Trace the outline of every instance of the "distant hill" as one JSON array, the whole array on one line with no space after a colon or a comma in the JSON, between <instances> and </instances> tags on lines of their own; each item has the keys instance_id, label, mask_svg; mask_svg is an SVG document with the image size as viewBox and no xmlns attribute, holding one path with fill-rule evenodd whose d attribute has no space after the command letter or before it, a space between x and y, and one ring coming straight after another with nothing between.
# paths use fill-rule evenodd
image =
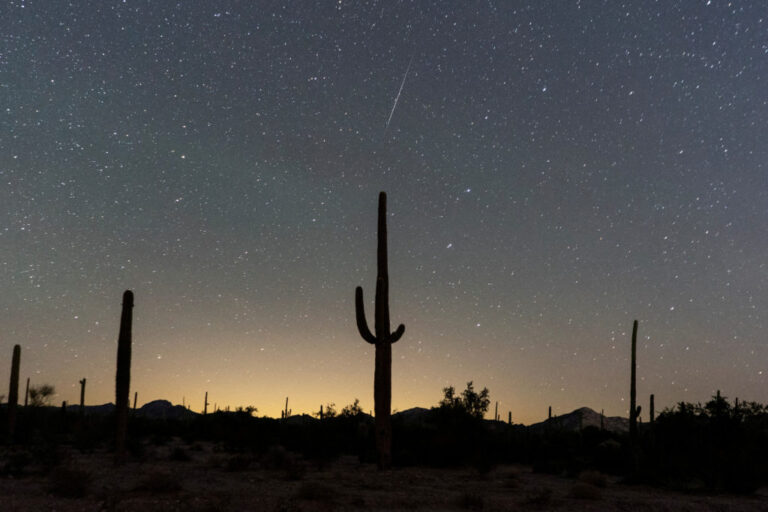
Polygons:
<instances>
[{"instance_id":1,"label":"distant hill","mask_svg":"<svg viewBox=\"0 0 768 512\"><path fill-rule=\"evenodd\" d=\"M403 421L406 423L420 423L425 421L428 416L430 409L419 407L415 407L403 411L397 412L392 415L393 419L398 419Z\"/></svg>"},{"instance_id":2,"label":"distant hill","mask_svg":"<svg viewBox=\"0 0 768 512\"><path fill-rule=\"evenodd\" d=\"M145 404L137 410L137 414L145 417L157 419L183 419L198 416L198 413L192 411L180 405L174 405L170 402L166 400L155 400Z\"/></svg>"},{"instance_id":3,"label":"distant hill","mask_svg":"<svg viewBox=\"0 0 768 512\"><path fill-rule=\"evenodd\" d=\"M164 400L156 400L145 404L136 410L137 415L155 419L177 419L195 417L198 413L191 411L180 405L173 405L170 401ZM85 405L85 413L89 415L105 415L113 413L115 409L115 405L112 402L99 405ZM67 404L67 410L70 414L79 412L79 405L75 404ZM130 409L131 413L134 410Z\"/></svg>"},{"instance_id":4,"label":"distant hill","mask_svg":"<svg viewBox=\"0 0 768 512\"><path fill-rule=\"evenodd\" d=\"M601 415L588 407L582 407L567 414L556 416L548 420L530 425L529 428L534 430L548 428L554 428L572 431L578 431L589 426L600 428L601 424ZM603 426L605 430L613 432L628 432L629 428L629 421L627 417L603 417Z\"/></svg>"},{"instance_id":5,"label":"distant hill","mask_svg":"<svg viewBox=\"0 0 768 512\"><path fill-rule=\"evenodd\" d=\"M307 414L302 414L300 415L292 415L288 417L288 418L284 420L287 424L292 425L304 425L313 424L319 421L319 419L314 417Z\"/></svg>"},{"instance_id":6,"label":"distant hill","mask_svg":"<svg viewBox=\"0 0 768 512\"><path fill-rule=\"evenodd\" d=\"M589 426L600 428L601 424L599 413L587 407L583 407L563 415L555 416L551 419L530 425L526 427L535 430L553 428L571 431L578 431ZM154 419L180 419L191 418L201 415L180 405L174 405L166 400L155 400L144 405L136 411L137 415ZM420 424L428 420L431 409L420 407L415 407L392 414L393 420L409 424ZM604 429L613 432L629 432L629 421L627 417L603 417ZM115 407L113 403L85 406L85 414L96 415L104 415L112 413ZM315 423L318 419L306 414L289 416L287 423L293 425L305 425ZM67 405L68 412L79 412L79 405ZM506 425L505 421L485 420L499 426ZM364 417L373 421L373 417L363 412ZM218 411L222 414L235 414L235 412ZM521 429L521 424L515 426Z\"/></svg>"}]
</instances>

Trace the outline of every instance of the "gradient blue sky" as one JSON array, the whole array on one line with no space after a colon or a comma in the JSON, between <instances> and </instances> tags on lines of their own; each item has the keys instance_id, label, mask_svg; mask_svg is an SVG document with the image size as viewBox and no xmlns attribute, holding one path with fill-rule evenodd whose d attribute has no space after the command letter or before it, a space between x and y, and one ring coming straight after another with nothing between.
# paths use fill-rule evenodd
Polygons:
<instances>
[{"instance_id":1,"label":"gradient blue sky","mask_svg":"<svg viewBox=\"0 0 768 512\"><path fill-rule=\"evenodd\" d=\"M768 19L760 1L384 2L49 2L13 0L0 7L0 383L8 380L12 344L22 344L22 379L56 385L58 400L78 401L78 379L88 378L88 403L114 401L114 370L121 293L129 287L136 295L132 385L141 403L161 397L201 409L205 390L218 406L255 405L261 414L277 415L288 395L294 412L309 412L330 401L341 407L359 397L364 410L373 409L373 353L354 326L354 287L361 284L373 298L377 193L389 192L391 321L406 324L406 335L393 348L393 408L436 405L446 385L488 387L504 416L527 423L583 406L622 416L628 410L629 340L633 318L640 319L638 394L656 393L657 409L681 400L704 401L719 387L725 396L767 402L768 219ZM412 63L388 129L386 123L411 58Z\"/></svg>"}]
</instances>

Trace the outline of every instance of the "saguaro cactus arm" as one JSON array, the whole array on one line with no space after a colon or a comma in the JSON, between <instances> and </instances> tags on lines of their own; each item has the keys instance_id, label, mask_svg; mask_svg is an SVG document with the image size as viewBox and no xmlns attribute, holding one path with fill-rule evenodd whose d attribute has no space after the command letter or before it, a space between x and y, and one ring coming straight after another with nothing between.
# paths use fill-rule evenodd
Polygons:
<instances>
[{"instance_id":1,"label":"saguaro cactus arm","mask_svg":"<svg viewBox=\"0 0 768 512\"><path fill-rule=\"evenodd\" d=\"M397 342L402 336L403 335L405 330L405 326L401 323L396 330L395 332L391 333L387 340L388 342L393 343Z\"/></svg>"},{"instance_id":2,"label":"saguaro cactus arm","mask_svg":"<svg viewBox=\"0 0 768 512\"><path fill-rule=\"evenodd\" d=\"M376 344L377 338L371 332L366 321L362 286L361 288L359 285L356 289L355 299L356 311L356 318L358 330L362 338L367 342L371 344ZM401 338L405 330L405 326L401 323L397 329L386 337L385 341L389 343L395 343Z\"/></svg>"},{"instance_id":3,"label":"saguaro cactus arm","mask_svg":"<svg viewBox=\"0 0 768 512\"><path fill-rule=\"evenodd\" d=\"M367 342L371 344L376 344L376 337L371 332L366 321L362 287L358 286L356 289L355 298L356 314L356 318L358 330L362 338Z\"/></svg>"}]
</instances>

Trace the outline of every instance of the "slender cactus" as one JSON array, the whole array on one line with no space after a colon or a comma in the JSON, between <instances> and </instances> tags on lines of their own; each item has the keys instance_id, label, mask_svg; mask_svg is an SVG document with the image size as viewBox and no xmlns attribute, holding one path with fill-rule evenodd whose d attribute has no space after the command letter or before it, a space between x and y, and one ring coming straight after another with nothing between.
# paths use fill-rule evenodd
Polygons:
<instances>
[{"instance_id":1,"label":"slender cactus","mask_svg":"<svg viewBox=\"0 0 768 512\"><path fill-rule=\"evenodd\" d=\"M26 381L26 389L25 394L24 407L26 408L28 405L29 392L30 382L30 378L28 377Z\"/></svg>"},{"instance_id":2,"label":"slender cactus","mask_svg":"<svg viewBox=\"0 0 768 512\"><path fill-rule=\"evenodd\" d=\"M378 455L378 466L380 470L391 468L391 443L392 439L391 418L391 379L392 345L402 337L405 327L401 323L394 332L390 332L387 247L386 206L386 193L382 192L379 194L378 215L377 275L375 301L375 336L370 330L366 321L362 287L357 286L355 296L356 320L359 333L366 342L375 345L375 364L374 389L376 442Z\"/></svg>"},{"instance_id":3,"label":"slender cactus","mask_svg":"<svg viewBox=\"0 0 768 512\"><path fill-rule=\"evenodd\" d=\"M286 397L285 406L284 410L282 411L281 412L281 418L283 419L287 419L290 415L291 412L289 408L288 410L289 397Z\"/></svg>"},{"instance_id":4,"label":"slender cactus","mask_svg":"<svg viewBox=\"0 0 768 512\"><path fill-rule=\"evenodd\" d=\"M498 406L498 401L496 401L495 404L495 410L494 417L494 421L499 421Z\"/></svg>"},{"instance_id":5,"label":"slender cactus","mask_svg":"<svg viewBox=\"0 0 768 512\"><path fill-rule=\"evenodd\" d=\"M552 418L552 408L550 405L548 408L548 420L551 420Z\"/></svg>"},{"instance_id":6,"label":"slender cactus","mask_svg":"<svg viewBox=\"0 0 768 512\"><path fill-rule=\"evenodd\" d=\"M115 464L124 464L126 456L126 442L129 398L130 376L132 331L132 311L134 304L134 297L132 291L128 290L123 293L122 309L117 354L116 389L116 441Z\"/></svg>"},{"instance_id":7,"label":"slender cactus","mask_svg":"<svg viewBox=\"0 0 768 512\"><path fill-rule=\"evenodd\" d=\"M638 325L638 321L636 319L633 324L633 328L631 346L631 373L630 396L630 426L630 441L633 446L635 444L637 436L637 418L638 412L636 404L636 346Z\"/></svg>"},{"instance_id":8,"label":"slender cactus","mask_svg":"<svg viewBox=\"0 0 768 512\"><path fill-rule=\"evenodd\" d=\"M508 414L508 425L512 425L512 418L511 411L509 411Z\"/></svg>"},{"instance_id":9,"label":"slender cactus","mask_svg":"<svg viewBox=\"0 0 768 512\"><path fill-rule=\"evenodd\" d=\"M138 396L137 390L134 394L133 407L134 415L136 410L137 404L137 394Z\"/></svg>"},{"instance_id":10,"label":"slender cactus","mask_svg":"<svg viewBox=\"0 0 768 512\"><path fill-rule=\"evenodd\" d=\"M205 394L204 405L203 415L207 415L207 411L209 403L208 400L208 393L206 390Z\"/></svg>"},{"instance_id":11,"label":"slender cactus","mask_svg":"<svg viewBox=\"0 0 768 512\"><path fill-rule=\"evenodd\" d=\"M80 398L80 413L83 414L84 412L85 404L84 400L85 396L86 378L83 378L83 379L79 381L81 387Z\"/></svg>"},{"instance_id":12,"label":"slender cactus","mask_svg":"<svg viewBox=\"0 0 768 512\"><path fill-rule=\"evenodd\" d=\"M650 407L649 411L650 417L650 423L653 424L655 420L655 399L654 394L650 394Z\"/></svg>"},{"instance_id":13,"label":"slender cactus","mask_svg":"<svg viewBox=\"0 0 768 512\"><path fill-rule=\"evenodd\" d=\"M8 400L7 413L7 437L9 444L13 443L16 423L18 396L20 365L20 357L21 347L17 343L13 348Z\"/></svg>"}]
</instances>

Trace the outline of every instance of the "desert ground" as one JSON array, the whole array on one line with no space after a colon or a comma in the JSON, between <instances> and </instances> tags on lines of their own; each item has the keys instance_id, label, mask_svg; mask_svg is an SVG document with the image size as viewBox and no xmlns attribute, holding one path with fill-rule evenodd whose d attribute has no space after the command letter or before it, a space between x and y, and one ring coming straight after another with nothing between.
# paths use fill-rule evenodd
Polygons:
<instances>
[{"instance_id":1,"label":"desert ground","mask_svg":"<svg viewBox=\"0 0 768 512\"><path fill-rule=\"evenodd\" d=\"M57 458L56 467L44 472L32 461L18 477L0 477L0 509L4 512L53 511L172 511L211 512L215 511L454 510L675 511L768 511L768 488L751 496L713 495L675 492L644 486L625 486L615 478L591 472L574 478L537 474L524 466L498 466L482 474L476 469L401 468L379 473L373 464L360 464L355 457L345 457L325 463L306 461L278 447L260 457L222 452L214 445L202 443L185 444L177 439L163 446L147 446L143 454L116 468L109 453L97 451L89 454L63 449Z\"/></svg>"}]
</instances>

